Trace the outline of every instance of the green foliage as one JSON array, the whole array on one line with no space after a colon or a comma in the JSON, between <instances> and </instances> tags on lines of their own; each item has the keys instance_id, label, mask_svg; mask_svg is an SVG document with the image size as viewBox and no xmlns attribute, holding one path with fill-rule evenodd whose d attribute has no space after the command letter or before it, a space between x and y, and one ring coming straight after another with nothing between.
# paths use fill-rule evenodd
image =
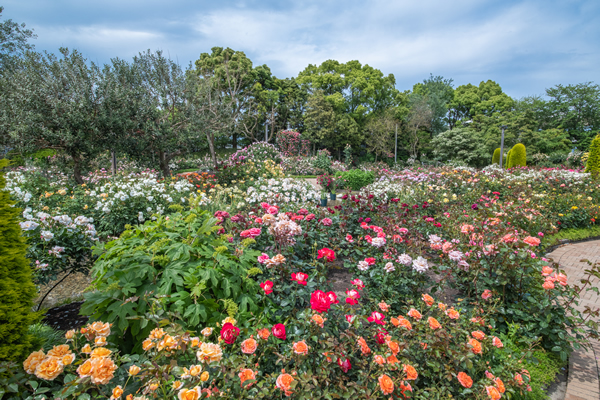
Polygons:
<instances>
[{"instance_id":1,"label":"green foliage","mask_svg":"<svg viewBox=\"0 0 600 400\"><path fill-rule=\"evenodd\" d=\"M62 344L64 337L64 333L56 330L50 326L43 323L36 323L29 326L28 331L32 338L31 342L32 344L31 348L37 350L42 349L46 352L52 348L53 346Z\"/></svg>"},{"instance_id":2,"label":"green foliage","mask_svg":"<svg viewBox=\"0 0 600 400\"><path fill-rule=\"evenodd\" d=\"M481 148L481 141L477 132L472 129L468 128L457 127L457 128L443 132L433 138L430 144L433 149L433 153L436 158L444 162L452 160L458 160L474 166L481 165L488 161L479 155L485 152Z\"/></svg>"},{"instance_id":3,"label":"green foliage","mask_svg":"<svg viewBox=\"0 0 600 400\"><path fill-rule=\"evenodd\" d=\"M504 168L509 168L509 162L512 150L511 148L507 153L505 157L503 157L504 159Z\"/></svg>"},{"instance_id":4,"label":"green foliage","mask_svg":"<svg viewBox=\"0 0 600 400\"><path fill-rule=\"evenodd\" d=\"M148 318L149 311L146 296L151 293L161 297L166 311L173 313L185 329L196 329L206 322L213 323L238 312L243 314L259 309L254 299L259 287L249 276L259 252L249 249L233 255L229 242L216 233L221 228L215 224L218 220L199 208L189 212L172 214L167 219L162 217L134 228L119 238L96 250L101 255L92 270L95 278L93 285L97 291L85 295L86 300L81 309L84 314L91 315L96 319L113 323L113 331L127 346L139 351L142 341L153 327ZM192 220L188 217L192 213L198 216Z\"/></svg>"},{"instance_id":5,"label":"green foliage","mask_svg":"<svg viewBox=\"0 0 600 400\"><path fill-rule=\"evenodd\" d=\"M353 169L341 173L342 180L345 181L345 186L355 191L357 191L366 186L374 182L375 177L372 171L365 171L358 169Z\"/></svg>"},{"instance_id":6,"label":"green foliage","mask_svg":"<svg viewBox=\"0 0 600 400\"><path fill-rule=\"evenodd\" d=\"M30 347L30 337L27 332L28 327L38 317L31 310L35 298L37 294L36 289L32 281L29 263L25 256L27 247L24 239L21 235L21 229L19 225L20 209L13 207L14 203L10 198L8 192L4 191L6 181L1 171L8 164L8 160L0 160L0 356L0 360L19 360L25 357Z\"/></svg>"},{"instance_id":7,"label":"green foliage","mask_svg":"<svg viewBox=\"0 0 600 400\"><path fill-rule=\"evenodd\" d=\"M587 159L585 171L593 174L593 175L597 174L600 170L600 135L597 135L592 141L590 146L588 159Z\"/></svg>"},{"instance_id":8,"label":"green foliage","mask_svg":"<svg viewBox=\"0 0 600 400\"><path fill-rule=\"evenodd\" d=\"M526 150L525 146L521 143L517 143L511 150L509 153L508 162L508 168L511 168L521 166L526 166Z\"/></svg>"},{"instance_id":9,"label":"green foliage","mask_svg":"<svg viewBox=\"0 0 600 400\"><path fill-rule=\"evenodd\" d=\"M561 243L561 240L566 239L570 241L579 241L584 240L590 238L600 237L600 226L594 226L582 228L561 229L560 231L552 235L549 235L544 238L544 244L547 246L551 246L556 245Z\"/></svg>"},{"instance_id":10,"label":"green foliage","mask_svg":"<svg viewBox=\"0 0 600 400\"><path fill-rule=\"evenodd\" d=\"M492 164L500 164L500 148L496 148L498 149L495 149L493 155L492 160Z\"/></svg>"}]
</instances>

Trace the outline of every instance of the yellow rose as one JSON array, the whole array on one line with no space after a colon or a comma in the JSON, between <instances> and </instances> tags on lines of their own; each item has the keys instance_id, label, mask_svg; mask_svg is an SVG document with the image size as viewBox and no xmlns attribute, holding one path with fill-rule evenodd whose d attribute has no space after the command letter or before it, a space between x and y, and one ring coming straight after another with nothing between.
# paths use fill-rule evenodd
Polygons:
<instances>
[{"instance_id":1,"label":"yellow rose","mask_svg":"<svg viewBox=\"0 0 600 400\"><path fill-rule=\"evenodd\" d=\"M75 359L75 354L71 354L73 353L69 354L68 354L62 357L62 362L64 365L68 365L72 364L72 363Z\"/></svg>"},{"instance_id":2,"label":"yellow rose","mask_svg":"<svg viewBox=\"0 0 600 400\"><path fill-rule=\"evenodd\" d=\"M81 350L81 352L87 354L91 353L91 348L89 344L86 344Z\"/></svg>"},{"instance_id":3,"label":"yellow rose","mask_svg":"<svg viewBox=\"0 0 600 400\"><path fill-rule=\"evenodd\" d=\"M75 332L75 330L70 330L65 333L65 337L68 341L69 340L73 339Z\"/></svg>"},{"instance_id":4,"label":"yellow rose","mask_svg":"<svg viewBox=\"0 0 600 400\"><path fill-rule=\"evenodd\" d=\"M197 386L192 389L180 389L182 390L178 392L178 399L181 400L195 400L199 399L201 394L200 387Z\"/></svg>"},{"instance_id":5,"label":"yellow rose","mask_svg":"<svg viewBox=\"0 0 600 400\"><path fill-rule=\"evenodd\" d=\"M95 335L101 337L106 337L110 335L110 328L111 324L107 323L103 323L99 321L93 323L88 327L93 331L94 331Z\"/></svg>"},{"instance_id":6,"label":"yellow rose","mask_svg":"<svg viewBox=\"0 0 600 400\"><path fill-rule=\"evenodd\" d=\"M24 370L29 374L34 374L35 370L39 363L40 363L44 360L46 356L42 350L39 351L33 352L28 356L28 357L23 363Z\"/></svg>"},{"instance_id":7,"label":"yellow rose","mask_svg":"<svg viewBox=\"0 0 600 400\"><path fill-rule=\"evenodd\" d=\"M47 380L52 380L56 378L59 374L63 372L64 366L60 359L56 357L47 357L41 362L37 365L35 372L36 377Z\"/></svg>"},{"instance_id":8,"label":"yellow rose","mask_svg":"<svg viewBox=\"0 0 600 400\"><path fill-rule=\"evenodd\" d=\"M128 371L129 375L133 376L137 375L140 371L141 370L139 366L135 365L131 365L133 366L130 366Z\"/></svg>"},{"instance_id":9,"label":"yellow rose","mask_svg":"<svg viewBox=\"0 0 600 400\"><path fill-rule=\"evenodd\" d=\"M202 371L202 366L200 365L192 365L189 370L189 374L194 377L199 375Z\"/></svg>"},{"instance_id":10,"label":"yellow rose","mask_svg":"<svg viewBox=\"0 0 600 400\"><path fill-rule=\"evenodd\" d=\"M197 357L200 361L209 363L214 362L219 362L222 358L222 351L221 347L217 344L207 343L201 343L200 349L197 353Z\"/></svg>"},{"instance_id":11,"label":"yellow rose","mask_svg":"<svg viewBox=\"0 0 600 400\"><path fill-rule=\"evenodd\" d=\"M83 364L82 364L77 368L76 372L79 374L80 378L82 378L90 376L92 372L93 366L92 360L87 359Z\"/></svg>"},{"instance_id":12,"label":"yellow rose","mask_svg":"<svg viewBox=\"0 0 600 400\"><path fill-rule=\"evenodd\" d=\"M98 347L93 350L90 357L93 359L96 359L108 357L112 352L112 351L102 347Z\"/></svg>"},{"instance_id":13,"label":"yellow rose","mask_svg":"<svg viewBox=\"0 0 600 400\"><path fill-rule=\"evenodd\" d=\"M209 378L209 373L208 371L204 371L201 375L200 378L202 382L206 382Z\"/></svg>"}]
</instances>

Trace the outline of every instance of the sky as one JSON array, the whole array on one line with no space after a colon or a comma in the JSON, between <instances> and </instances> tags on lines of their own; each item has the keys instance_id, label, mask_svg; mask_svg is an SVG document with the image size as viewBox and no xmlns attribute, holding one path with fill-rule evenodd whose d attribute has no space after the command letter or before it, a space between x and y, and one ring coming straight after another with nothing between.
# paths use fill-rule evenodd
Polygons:
<instances>
[{"instance_id":1,"label":"sky","mask_svg":"<svg viewBox=\"0 0 600 400\"><path fill-rule=\"evenodd\" d=\"M2 18L26 23L38 36L32 42L38 50L56 52L60 46L80 50L89 60L102 64L114 57L129 59L145 50L162 50L185 67L213 47L228 47L245 53L255 65L267 64L277 78L295 77L310 64L318 65L329 58L343 62L356 60L395 76L397 89L405 91L431 74L453 79L455 87L468 83L477 84L490 79L500 84L505 93L515 98L531 95L544 95L546 87L591 82L600 83L600 0L554 0L493 1L485 0L390 0L385 1L353 0L285 1L123 0L0 0L5 9Z\"/></svg>"}]
</instances>

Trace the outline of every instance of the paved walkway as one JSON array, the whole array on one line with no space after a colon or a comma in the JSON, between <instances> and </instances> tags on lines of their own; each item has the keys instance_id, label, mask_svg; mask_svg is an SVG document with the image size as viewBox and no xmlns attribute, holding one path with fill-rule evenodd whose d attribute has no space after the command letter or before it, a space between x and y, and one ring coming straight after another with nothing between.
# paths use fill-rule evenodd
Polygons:
<instances>
[{"instance_id":1,"label":"paved walkway","mask_svg":"<svg viewBox=\"0 0 600 400\"><path fill-rule=\"evenodd\" d=\"M591 350L581 350L573 352L569 360L569 373L565 400L600 400L599 370L600 358L600 342L593 341ZM560 265L567 275L569 284L574 285L581 285L580 281L585 277L585 270L589 267L587 263L580 261L586 259L593 263L600 262L600 240L563 245L547 255ZM587 305L593 309L600 308L600 297L593 292L588 292L583 294L579 305L575 307L578 311L583 311ZM594 277L592 286L600 287L600 281Z\"/></svg>"}]
</instances>

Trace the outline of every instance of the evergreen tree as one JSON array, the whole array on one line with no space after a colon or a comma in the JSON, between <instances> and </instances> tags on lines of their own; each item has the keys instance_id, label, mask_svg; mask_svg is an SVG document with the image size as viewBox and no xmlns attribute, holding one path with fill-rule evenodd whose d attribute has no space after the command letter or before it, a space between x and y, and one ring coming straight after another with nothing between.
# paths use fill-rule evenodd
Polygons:
<instances>
[{"instance_id":1,"label":"evergreen tree","mask_svg":"<svg viewBox=\"0 0 600 400\"><path fill-rule=\"evenodd\" d=\"M32 312L33 301L37 294L36 289L32 281L30 263L25 257L27 244L21 234L21 229L19 223L20 209L13 207L14 203L10 198L8 192L4 190L6 182L1 170L8 165L8 160L0 160L0 360L19 360L25 358L30 348L30 339L27 333L29 325L35 322L36 314Z\"/></svg>"},{"instance_id":2,"label":"evergreen tree","mask_svg":"<svg viewBox=\"0 0 600 400\"><path fill-rule=\"evenodd\" d=\"M508 162L508 168L511 168L519 166L526 166L526 147L521 143L517 143L511 150L509 153Z\"/></svg>"},{"instance_id":3,"label":"evergreen tree","mask_svg":"<svg viewBox=\"0 0 600 400\"><path fill-rule=\"evenodd\" d=\"M492 160L492 164L501 164L499 163L500 157L500 148L496 148L493 154Z\"/></svg>"},{"instance_id":4,"label":"evergreen tree","mask_svg":"<svg viewBox=\"0 0 600 400\"><path fill-rule=\"evenodd\" d=\"M600 170L600 135L597 135L592 141L590 146L588 159L587 159L585 171L586 172L592 173L592 175L597 175Z\"/></svg>"}]
</instances>

